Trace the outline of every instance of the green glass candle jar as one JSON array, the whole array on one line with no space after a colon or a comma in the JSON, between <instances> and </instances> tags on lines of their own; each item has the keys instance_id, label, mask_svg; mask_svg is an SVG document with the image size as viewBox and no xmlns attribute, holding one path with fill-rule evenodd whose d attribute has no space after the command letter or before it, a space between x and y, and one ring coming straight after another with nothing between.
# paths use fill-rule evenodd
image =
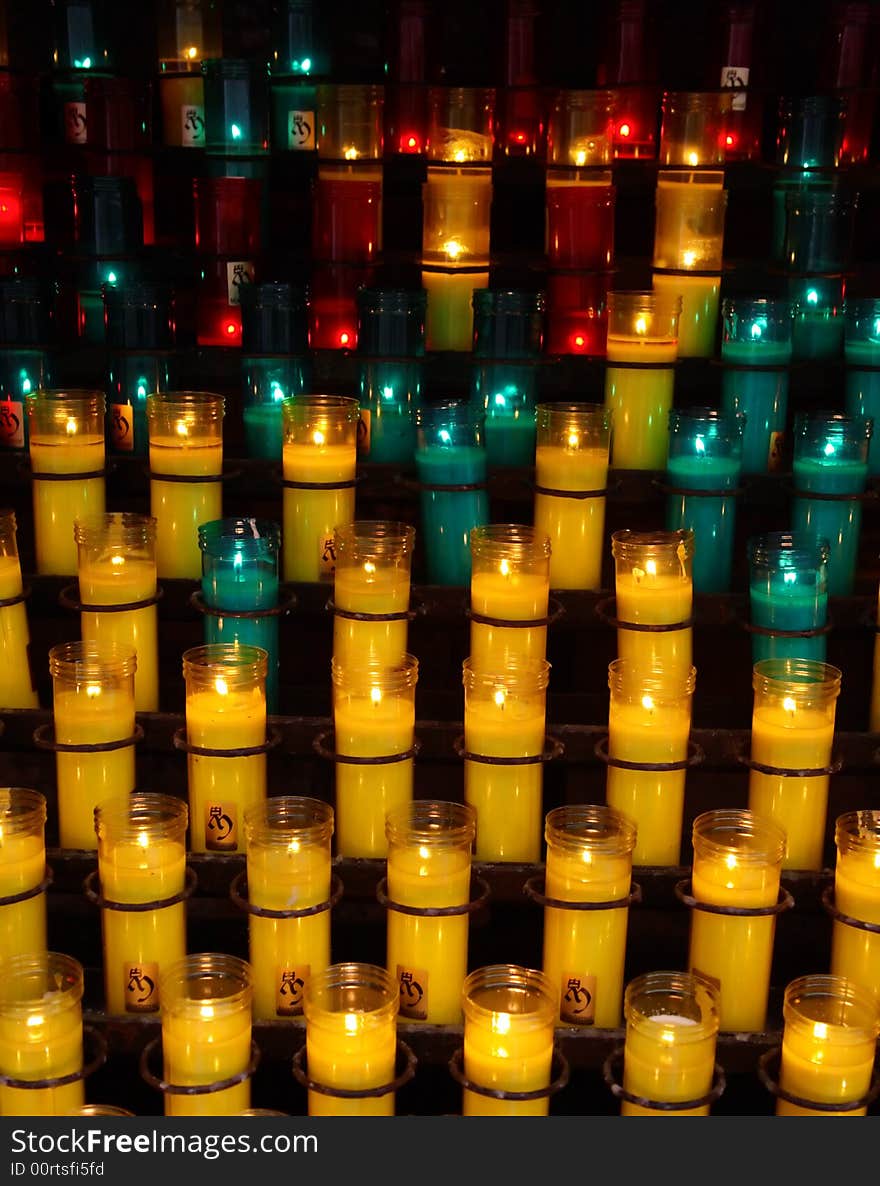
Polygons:
<instances>
[{"instance_id":1,"label":"green glass candle jar","mask_svg":"<svg viewBox=\"0 0 880 1186\"><path fill-rule=\"evenodd\" d=\"M423 289L365 288L358 293L358 339L361 424L360 452L371 462L410 464L414 456L416 430L415 419L421 400L424 383L425 325L427 294Z\"/></svg>"},{"instance_id":2,"label":"green glass candle jar","mask_svg":"<svg viewBox=\"0 0 880 1186\"><path fill-rule=\"evenodd\" d=\"M787 417L789 385L789 367L792 356L792 309L787 301L770 298L735 297L724 299L722 306L722 407L727 414L741 413L746 417L743 438L743 472L760 473L778 469L781 463Z\"/></svg>"},{"instance_id":3,"label":"green glass candle jar","mask_svg":"<svg viewBox=\"0 0 880 1186\"><path fill-rule=\"evenodd\" d=\"M827 634L823 630L827 622L828 606L827 565L830 549L828 541L810 533L770 532L751 538L747 544L749 571L749 597L753 664L765 659L804 659L825 662Z\"/></svg>"},{"instance_id":4,"label":"green glass candle jar","mask_svg":"<svg viewBox=\"0 0 880 1186\"><path fill-rule=\"evenodd\" d=\"M290 283L273 281L246 285L241 288L243 416L247 456L279 460L282 453L282 402L286 397L301 395L310 389L312 372L308 340L308 307L304 290Z\"/></svg>"},{"instance_id":5,"label":"green glass candle jar","mask_svg":"<svg viewBox=\"0 0 880 1186\"><path fill-rule=\"evenodd\" d=\"M880 298L866 297L846 300L844 308L844 355L846 366L846 412L855 417L872 417L876 422L880 409ZM880 446L869 449L869 472L873 475L880 474Z\"/></svg>"}]
</instances>

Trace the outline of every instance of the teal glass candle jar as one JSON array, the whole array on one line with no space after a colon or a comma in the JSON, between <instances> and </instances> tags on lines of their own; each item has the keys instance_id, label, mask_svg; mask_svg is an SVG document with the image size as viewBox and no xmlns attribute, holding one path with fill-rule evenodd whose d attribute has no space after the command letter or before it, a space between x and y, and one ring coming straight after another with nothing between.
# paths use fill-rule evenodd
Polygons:
<instances>
[{"instance_id":1,"label":"teal glass candle jar","mask_svg":"<svg viewBox=\"0 0 880 1186\"><path fill-rule=\"evenodd\" d=\"M24 451L28 446L27 416L24 402L29 393L52 387L52 360L49 348L53 334L54 312L54 288L32 278L12 277L0 281L0 451Z\"/></svg>"},{"instance_id":2,"label":"teal glass candle jar","mask_svg":"<svg viewBox=\"0 0 880 1186\"><path fill-rule=\"evenodd\" d=\"M204 60L202 64L205 117L205 146L208 153L224 156L259 155L268 151L268 71L266 66L246 59L221 58Z\"/></svg>"},{"instance_id":3,"label":"teal glass candle jar","mask_svg":"<svg viewBox=\"0 0 880 1186\"><path fill-rule=\"evenodd\" d=\"M810 533L770 532L751 538L747 543L749 574L749 608L752 631L752 664L765 659L805 659L825 662L826 657L826 631L828 609L827 564L830 551L828 541Z\"/></svg>"},{"instance_id":4,"label":"teal glass candle jar","mask_svg":"<svg viewBox=\"0 0 880 1186\"><path fill-rule=\"evenodd\" d=\"M789 368L792 356L792 310L788 301L766 298L736 298L723 300L721 355L723 365L721 406L727 414L741 413L745 416L742 469L746 473L761 473L780 469L787 416L789 387Z\"/></svg>"},{"instance_id":5,"label":"teal glass candle jar","mask_svg":"<svg viewBox=\"0 0 880 1186\"><path fill-rule=\"evenodd\" d=\"M776 163L796 169L834 168L839 164L845 126L846 98L839 94L781 97L778 108L776 147Z\"/></svg>"},{"instance_id":6,"label":"teal glass candle jar","mask_svg":"<svg viewBox=\"0 0 880 1186\"><path fill-rule=\"evenodd\" d=\"M377 463L410 465L415 450L416 418L424 385L425 326L427 295L424 289L363 288L357 295L358 320L359 400L361 419L359 450L365 459Z\"/></svg>"},{"instance_id":7,"label":"teal glass candle jar","mask_svg":"<svg viewBox=\"0 0 880 1186\"><path fill-rule=\"evenodd\" d=\"M786 217L783 255L785 268L792 272L808 273L834 273L846 270L851 258L858 194L845 192L835 188L807 185L790 191L785 195Z\"/></svg>"},{"instance_id":8,"label":"teal glass candle jar","mask_svg":"<svg viewBox=\"0 0 880 1186\"><path fill-rule=\"evenodd\" d=\"M224 643L260 647L268 653L266 684L267 712L278 712L279 656L279 615L273 612L261 617L259 611L277 610L279 599L279 568L281 529L277 523L251 518L228 518L199 525L198 535L202 561L201 593L205 609L205 644Z\"/></svg>"},{"instance_id":9,"label":"teal glass candle jar","mask_svg":"<svg viewBox=\"0 0 880 1186\"><path fill-rule=\"evenodd\" d=\"M107 390L108 442L113 452L146 457L148 452L146 405L148 393L171 391L175 385L172 374L173 353L175 342L175 320L172 289L161 283L142 281L103 286L102 291L107 362Z\"/></svg>"},{"instance_id":10,"label":"teal glass candle jar","mask_svg":"<svg viewBox=\"0 0 880 1186\"><path fill-rule=\"evenodd\" d=\"M666 526L668 530L692 529L694 533L693 584L695 592L706 593L728 592L731 584L736 515L736 490L741 474L744 418L739 412L732 415L709 408L689 408L671 411L669 415L669 440L666 472L667 484Z\"/></svg>"},{"instance_id":11,"label":"teal glass candle jar","mask_svg":"<svg viewBox=\"0 0 880 1186\"><path fill-rule=\"evenodd\" d=\"M484 416L467 400L444 400L424 405L417 412L416 470L420 486L421 540L428 584L469 587L471 572L470 533L474 527L489 522L489 500L486 486L487 462L484 440Z\"/></svg>"},{"instance_id":12,"label":"teal glass candle jar","mask_svg":"<svg viewBox=\"0 0 880 1186\"><path fill-rule=\"evenodd\" d=\"M247 456L280 460L282 452L282 401L289 396L301 395L310 389L312 373L308 339L308 306L305 290L285 282L266 282L244 285L241 290L243 408L242 412Z\"/></svg>"},{"instance_id":13,"label":"teal glass candle jar","mask_svg":"<svg viewBox=\"0 0 880 1186\"><path fill-rule=\"evenodd\" d=\"M844 309L844 355L846 364L845 391L846 411L850 416L873 418L876 424L880 408L880 298L846 298ZM869 451L869 472L873 475L880 474L880 447L872 445Z\"/></svg>"},{"instance_id":14,"label":"teal glass candle jar","mask_svg":"<svg viewBox=\"0 0 880 1186\"><path fill-rule=\"evenodd\" d=\"M828 541L827 583L829 596L852 595L856 577L862 514L861 497L866 487L868 475L868 453L874 420L832 412L801 412L795 416L793 467L794 490L791 519L793 532L808 532Z\"/></svg>"},{"instance_id":15,"label":"teal glass candle jar","mask_svg":"<svg viewBox=\"0 0 880 1186\"><path fill-rule=\"evenodd\" d=\"M274 152L314 152L317 147L317 90L312 78L324 76L329 72L329 56L316 25L313 0L282 0L275 13L270 65L271 144Z\"/></svg>"},{"instance_id":16,"label":"teal glass candle jar","mask_svg":"<svg viewBox=\"0 0 880 1186\"><path fill-rule=\"evenodd\" d=\"M789 277L788 286L788 298L792 306L792 359L797 360L824 360L838 358L842 353L844 341L844 279L839 276Z\"/></svg>"}]
</instances>

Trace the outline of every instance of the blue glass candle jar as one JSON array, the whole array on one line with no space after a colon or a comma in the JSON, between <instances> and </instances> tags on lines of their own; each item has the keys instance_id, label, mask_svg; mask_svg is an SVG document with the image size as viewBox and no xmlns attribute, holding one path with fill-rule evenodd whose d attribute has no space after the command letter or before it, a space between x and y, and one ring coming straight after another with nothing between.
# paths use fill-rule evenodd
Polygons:
<instances>
[{"instance_id":1,"label":"blue glass candle jar","mask_svg":"<svg viewBox=\"0 0 880 1186\"><path fill-rule=\"evenodd\" d=\"M12 277L0 281L0 452L7 450L22 451L28 447L27 417L24 398L32 392L52 386L52 361L49 347L54 334L54 287L32 278Z\"/></svg>"},{"instance_id":2,"label":"blue glass candle jar","mask_svg":"<svg viewBox=\"0 0 880 1186\"><path fill-rule=\"evenodd\" d=\"M175 385L172 376L173 352L175 341L175 321L172 290L166 284L143 281L104 286L102 292L104 311L105 342L107 349L107 389L108 443L114 452L145 456L148 452L146 402L148 393L170 391Z\"/></svg>"},{"instance_id":3,"label":"blue glass candle jar","mask_svg":"<svg viewBox=\"0 0 880 1186\"><path fill-rule=\"evenodd\" d=\"M312 373L308 339L308 307L305 291L296 285L275 281L245 285L241 290L243 411L242 411L247 456L280 460L282 451L282 401L289 396L301 395L310 389Z\"/></svg>"},{"instance_id":4,"label":"blue glass candle jar","mask_svg":"<svg viewBox=\"0 0 880 1186\"><path fill-rule=\"evenodd\" d=\"M417 413L417 436L415 460L420 489L421 527L420 536L428 584L468 587L471 574L470 532L474 527L489 522L489 500L486 486L487 470L483 414L466 400L445 400L423 405Z\"/></svg>"},{"instance_id":5,"label":"blue glass candle jar","mask_svg":"<svg viewBox=\"0 0 880 1186\"><path fill-rule=\"evenodd\" d=\"M844 309L844 354L846 365L846 412L855 417L871 417L876 423L880 409L880 298L846 298ZM880 474L880 446L872 446L869 451L869 472L873 475Z\"/></svg>"},{"instance_id":6,"label":"blue glass candle jar","mask_svg":"<svg viewBox=\"0 0 880 1186\"><path fill-rule=\"evenodd\" d=\"M834 168L839 164L845 126L846 98L839 94L781 97L778 107L776 147L776 163L794 169Z\"/></svg>"},{"instance_id":7,"label":"blue glass candle jar","mask_svg":"<svg viewBox=\"0 0 880 1186\"><path fill-rule=\"evenodd\" d=\"M749 575L749 609L752 632L752 664L765 659L800 659L826 661L826 635L822 628L827 624L828 607L827 565L830 548L828 542L810 533L770 532L751 538L747 544Z\"/></svg>"},{"instance_id":8,"label":"blue glass candle jar","mask_svg":"<svg viewBox=\"0 0 880 1186\"><path fill-rule=\"evenodd\" d=\"M208 153L223 156L259 155L268 151L268 69L265 63L260 64L246 59L222 58L204 60L202 64L205 116L205 146Z\"/></svg>"},{"instance_id":9,"label":"blue glass candle jar","mask_svg":"<svg viewBox=\"0 0 880 1186\"><path fill-rule=\"evenodd\" d=\"M669 415L669 441L666 474L667 484L666 526L668 530L692 529L694 534L693 579L694 591L702 593L728 592L731 582L736 514L735 492L741 474L744 418L739 412L732 415L709 408L690 408L671 411Z\"/></svg>"},{"instance_id":10,"label":"blue glass candle jar","mask_svg":"<svg viewBox=\"0 0 880 1186\"><path fill-rule=\"evenodd\" d=\"M797 360L824 360L837 358L842 354L844 339L844 279L840 276L789 277L788 286L788 298L792 306L792 359Z\"/></svg>"},{"instance_id":11,"label":"blue glass candle jar","mask_svg":"<svg viewBox=\"0 0 880 1186\"><path fill-rule=\"evenodd\" d=\"M266 685L267 712L278 712L279 656L279 614L258 615L259 611L277 609L279 599L279 566L281 530L277 523L251 518L230 518L211 521L198 526L198 536L202 559L201 590L205 608L209 611L204 614L206 644L227 643L260 647L268 653Z\"/></svg>"},{"instance_id":12,"label":"blue glass candle jar","mask_svg":"<svg viewBox=\"0 0 880 1186\"><path fill-rule=\"evenodd\" d=\"M742 466L745 473L761 473L780 469L787 416L789 385L789 367L792 356L792 310L788 301L766 298L736 298L726 298L722 305L722 407L727 414L742 413L745 417Z\"/></svg>"},{"instance_id":13,"label":"blue glass candle jar","mask_svg":"<svg viewBox=\"0 0 880 1186\"><path fill-rule=\"evenodd\" d=\"M832 412L801 412L796 415L794 425L792 531L812 533L828 541L827 585L830 596L852 595L856 576L862 513L861 496L865 490L868 476L868 453L874 420Z\"/></svg>"},{"instance_id":14,"label":"blue glass candle jar","mask_svg":"<svg viewBox=\"0 0 880 1186\"><path fill-rule=\"evenodd\" d=\"M817 187L808 184L785 194L786 218L783 254L785 267L788 271L811 274L816 273L836 273L846 270L850 262L858 197L858 193L847 193L837 188Z\"/></svg>"},{"instance_id":15,"label":"blue glass candle jar","mask_svg":"<svg viewBox=\"0 0 880 1186\"><path fill-rule=\"evenodd\" d=\"M359 452L370 462L412 464L416 433L415 420L424 384L425 324L427 294L424 289L363 288L358 293L359 402L361 413Z\"/></svg>"}]
</instances>

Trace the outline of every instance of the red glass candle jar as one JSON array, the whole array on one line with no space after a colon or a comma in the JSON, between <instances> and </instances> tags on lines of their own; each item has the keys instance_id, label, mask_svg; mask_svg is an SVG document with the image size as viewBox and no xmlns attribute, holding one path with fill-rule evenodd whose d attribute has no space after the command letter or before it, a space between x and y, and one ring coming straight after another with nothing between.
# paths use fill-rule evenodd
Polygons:
<instances>
[{"instance_id":1,"label":"red glass candle jar","mask_svg":"<svg viewBox=\"0 0 880 1186\"><path fill-rule=\"evenodd\" d=\"M399 0L394 6L392 18L389 22L390 42L390 59L389 82L386 87L385 115L385 145L391 154L417 155L424 153L427 139L427 101L426 76L427 6L425 0Z\"/></svg>"},{"instance_id":2,"label":"red glass candle jar","mask_svg":"<svg viewBox=\"0 0 880 1186\"><path fill-rule=\"evenodd\" d=\"M197 292L196 327L198 344L202 346L241 346L241 325L240 294L242 287L255 281L255 268L252 260L220 258L207 258L200 261L200 274Z\"/></svg>"},{"instance_id":3,"label":"red glass candle jar","mask_svg":"<svg viewBox=\"0 0 880 1186\"><path fill-rule=\"evenodd\" d=\"M594 356L604 356L606 352L607 324L607 295L610 284L611 272L584 274L559 272L548 274L546 281L545 354L576 354Z\"/></svg>"},{"instance_id":4,"label":"red glass candle jar","mask_svg":"<svg viewBox=\"0 0 880 1186\"><path fill-rule=\"evenodd\" d=\"M374 269L370 267L339 265L318 262L313 270L310 287L309 324L309 344L312 349L327 350L354 350L357 345L358 312L357 295L361 288L372 286L375 281Z\"/></svg>"},{"instance_id":5,"label":"red glass candle jar","mask_svg":"<svg viewBox=\"0 0 880 1186\"><path fill-rule=\"evenodd\" d=\"M312 252L315 259L327 261L363 264L374 262L381 248L382 212L382 169L361 164L351 165L321 165L315 181L312 224Z\"/></svg>"},{"instance_id":6,"label":"red glass candle jar","mask_svg":"<svg viewBox=\"0 0 880 1186\"><path fill-rule=\"evenodd\" d=\"M200 253L250 258L259 253L262 243L262 212L263 184L260 179L239 177L201 177L194 179L195 232L195 247Z\"/></svg>"},{"instance_id":7,"label":"red glass candle jar","mask_svg":"<svg viewBox=\"0 0 880 1186\"><path fill-rule=\"evenodd\" d=\"M611 183L611 174L603 172L592 176L573 170L559 170L548 174L546 186L547 234L546 248L549 267L553 269L601 269L610 267L614 250L615 187Z\"/></svg>"},{"instance_id":8,"label":"red glass candle jar","mask_svg":"<svg viewBox=\"0 0 880 1186\"><path fill-rule=\"evenodd\" d=\"M660 89L654 85L615 87L614 155L616 159L655 159L657 150L657 140L661 95Z\"/></svg>"}]
</instances>

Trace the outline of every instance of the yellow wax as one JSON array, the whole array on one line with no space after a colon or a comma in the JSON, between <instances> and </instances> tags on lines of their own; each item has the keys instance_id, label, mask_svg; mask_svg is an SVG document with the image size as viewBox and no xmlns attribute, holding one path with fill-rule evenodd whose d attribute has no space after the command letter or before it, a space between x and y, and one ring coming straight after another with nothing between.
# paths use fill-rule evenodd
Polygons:
<instances>
[{"instance_id":1,"label":"yellow wax","mask_svg":"<svg viewBox=\"0 0 880 1186\"><path fill-rule=\"evenodd\" d=\"M43 574L72 575L77 572L77 552L73 527L75 520L101 516L105 511L105 481L103 476L89 479L33 481L33 507L37 573ZM105 458L104 438L100 435L83 433L67 438L32 435L30 441L30 460L33 473L64 474L88 473L103 470Z\"/></svg>"},{"instance_id":2,"label":"yellow wax","mask_svg":"<svg viewBox=\"0 0 880 1186\"><path fill-rule=\"evenodd\" d=\"M32 676L29 651L30 643L30 632L25 602L0 608L0 708L38 708L38 697ZM19 557L6 555L0 557L0 600L17 597L23 590Z\"/></svg>"},{"instance_id":3,"label":"yellow wax","mask_svg":"<svg viewBox=\"0 0 880 1186\"><path fill-rule=\"evenodd\" d=\"M619 621L646 624L671 624L688 620L692 614L693 592L692 581L687 576L633 570L617 574L615 582L616 614ZM647 670L659 668L685 675L692 665L692 627L686 627L680 630L659 632L618 629L617 636L618 657Z\"/></svg>"},{"instance_id":4,"label":"yellow wax","mask_svg":"<svg viewBox=\"0 0 880 1186\"><path fill-rule=\"evenodd\" d=\"M335 797L337 851L347 857L384 857L387 853L385 819L388 812L407 803L413 796L413 763L412 758L393 763L362 765L336 762ZM336 753L356 757L376 757L406 752L413 747L415 718L413 701L407 697L385 694L376 700L366 697L338 698L333 710Z\"/></svg>"},{"instance_id":5,"label":"yellow wax","mask_svg":"<svg viewBox=\"0 0 880 1186\"><path fill-rule=\"evenodd\" d=\"M349 566L336 570L333 597L336 608L353 612L381 614L407 612L410 600L410 582L408 574L375 566L372 572ZM407 619L382 622L361 621L334 616L333 658L343 668L352 663L373 660L384 666L395 666L401 663L406 652L408 633Z\"/></svg>"},{"instance_id":6,"label":"yellow wax","mask_svg":"<svg viewBox=\"0 0 880 1186\"><path fill-rule=\"evenodd\" d=\"M566 498L535 493L534 527L551 540L550 588L599 590L602 586L602 570L606 500L602 497L583 499ZM536 452L536 484L549 489L564 490L588 490L605 489L607 481L608 449L568 449L561 446L538 445Z\"/></svg>"},{"instance_id":7,"label":"yellow wax","mask_svg":"<svg viewBox=\"0 0 880 1186\"><path fill-rule=\"evenodd\" d=\"M102 909L104 967L105 1011L112 1014L154 1012L159 1009L159 977L166 967L186 955L185 904L181 902L161 909L135 912ZM159 901L182 892L185 881L185 847L182 841L149 838L144 833L143 842L128 840L105 844L99 860L100 883L103 896L110 901L137 903Z\"/></svg>"},{"instance_id":8,"label":"yellow wax","mask_svg":"<svg viewBox=\"0 0 880 1186\"><path fill-rule=\"evenodd\" d=\"M0 898L10 897L31 889L40 884L45 874L45 842L42 834L10 834L0 821ZM29 899L0 907L0 961L14 955L47 950L46 931L46 898L44 892Z\"/></svg>"},{"instance_id":9,"label":"yellow wax","mask_svg":"<svg viewBox=\"0 0 880 1186\"><path fill-rule=\"evenodd\" d=\"M320 1023L309 1020L306 1029L306 1053L309 1078L323 1085L350 1090L377 1088L393 1080L396 1057L397 1034L396 1015L384 1016L357 1010L349 1012L322 1012ZM390 1092L377 1098L347 1099L310 1091L308 1095L308 1111L310 1116L393 1116L395 1111L395 1092Z\"/></svg>"},{"instance_id":10,"label":"yellow wax","mask_svg":"<svg viewBox=\"0 0 880 1186\"><path fill-rule=\"evenodd\" d=\"M473 573L470 588L471 607L474 613L507 621L542 619L547 617L549 594L549 579L539 573L478 571ZM470 656L475 669L486 671L500 670L512 663L537 663L546 658L547 627L501 627L472 621L470 632Z\"/></svg>"},{"instance_id":11,"label":"yellow wax","mask_svg":"<svg viewBox=\"0 0 880 1186\"><path fill-rule=\"evenodd\" d=\"M653 273L653 291L680 295L682 299L682 308L679 318L678 357L710 357L714 354L716 331L718 321L721 275L667 275Z\"/></svg>"},{"instance_id":12,"label":"yellow wax","mask_svg":"<svg viewBox=\"0 0 880 1186\"><path fill-rule=\"evenodd\" d=\"M266 1019L302 1013L303 992L309 977L325 969L330 963L331 911L326 911L302 918L280 919L249 915L249 957L253 978L253 1009L255 1018ZM327 901L330 895L331 867L329 850L292 839L289 844L252 844L247 851L248 895L252 905L271 910L303 909Z\"/></svg>"},{"instance_id":13,"label":"yellow wax","mask_svg":"<svg viewBox=\"0 0 880 1186\"><path fill-rule=\"evenodd\" d=\"M102 801L124 801L135 787L135 749L132 745L118 749L87 753L56 753L59 838L61 848L94 850L97 846L94 824L94 807ZM94 744L131 738L135 724L134 698L122 690L90 685L85 692L59 688L54 697L53 714L56 741L65 744Z\"/></svg>"},{"instance_id":14,"label":"yellow wax","mask_svg":"<svg viewBox=\"0 0 880 1186\"><path fill-rule=\"evenodd\" d=\"M775 931L776 916L743 917L715 914L695 909L691 911L689 968L716 982L720 988L720 1029L727 1031L761 1031L765 1028ZM779 892L779 867L737 859L733 852L711 855L695 855L692 874L692 894L699 902L743 908L759 908L776 904Z\"/></svg>"},{"instance_id":15,"label":"yellow wax","mask_svg":"<svg viewBox=\"0 0 880 1186\"><path fill-rule=\"evenodd\" d=\"M480 861L535 862L539 859L543 829L543 763L504 766L465 760L465 800L477 813L475 855ZM545 733L545 707L543 698L530 701L508 697L500 703L470 699L465 708L464 741L467 752L494 757L523 757L543 753Z\"/></svg>"},{"instance_id":16,"label":"yellow wax","mask_svg":"<svg viewBox=\"0 0 880 1186\"><path fill-rule=\"evenodd\" d=\"M605 802L637 823L637 837L632 859L635 865L678 865L680 858L686 770L662 771L631 770L608 765ZM637 763L663 763L686 759L691 718L689 702L672 704L652 702L651 706L612 701L609 710L608 756Z\"/></svg>"},{"instance_id":17,"label":"yellow wax","mask_svg":"<svg viewBox=\"0 0 880 1186\"><path fill-rule=\"evenodd\" d=\"M334 571L333 535L335 526L353 522L355 518L355 488L350 487L312 490L285 487L283 493L283 552L284 580L289 581L314 582ZM286 442L283 448L283 475L285 480L313 483L351 482L356 476L357 449L354 441L350 444L317 444Z\"/></svg>"},{"instance_id":18,"label":"yellow wax","mask_svg":"<svg viewBox=\"0 0 880 1186\"><path fill-rule=\"evenodd\" d=\"M159 701L157 606L153 605L135 610L105 613L83 612L81 616L81 634L84 642L135 649L137 658L135 674L135 705L137 711L159 711ZM105 560L82 563L77 574L81 603L92 605L115 605L144 600L156 594L157 566L145 559L114 556Z\"/></svg>"},{"instance_id":19,"label":"yellow wax","mask_svg":"<svg viewBox=\"0 0 880 1186\"><path fill-rule=\"evenodd\" d=\"M748 809L757 814L772 817L786 831L787 843L782 868L821 870L823 863L829 777L825 775L802 778L763 774L750 770ZM813 769L827 766L831 756L835 723L823 710L800 707L793 709L772 705L758 705L753 712L751 736L751 759L762 764L787 769Z\"/></svg>"},{"instance_id":20,"label":"yellow wax","mask_svg":"<svg viewBox=\"0 0 880 1186\"><path fill-rule=\"evenodd\" d=\"M678 351L675 339L609 334L607 340L607 363L605 377L605 405L613 412L612 463L615 468L634 469L663 469L666 465L668 441L668 413L672 406L675 374L673 367ZM616 363L640 363L647 369L613 365Z\"/></svg>"},{"instance_id":21,"label":"yellow wax","mask_svg":"<svg viewBox=\"0 0 880 1186\"><path fill-rule=\"evenodd\" d=\"M201 555L198 542L198 525L222 518L222 483L218 481L198 482L163 481L154 477L151 481L151 514L156 520L156 557L158 576L166 578L184 578L198 580L201 576ZM149 443L149 460L152 473L185 476L209 476L222 473L223 451L222 441L186 440L182 437L151 435Z\"/></svg>"},{"instance_id":22,"label":"yellow wax","mask_svg":"<svg viewBox=\"0 0 880 1186\"><path fill-rule=\"evenodd\" d=\"M792 1095L819 1103L835 1103L860 1099L869 1089L874 1065L876 1042L872 1033L865 1034L862 1040L854 1039L853 1028L827 1021L786 1020L783 1031L779 1077L780 1086ZM802 1116L833 1115L816 1109L804 1108L779 1098L776 1109L776 1116ZM866 1116L867 1107L833 1114L844 1116Z\"/></svg>"},{"instance_id":23,"label":"yellow wax","mask_svg":"<svg viewBox=\"0 0 880 1186\"><path fill-rule=\"evenodd\" d=\"M543 947L543 970L559 993L560 1006L557 1025L595 1025L605 1029L621 1025L625 952L629 909L624 907L605 910L569 910L547 906L544 912ZM551 846L547 849L545 893L548 898L574 902L598 902L618 900L627 896L631 882L631 855L586 851L571 853Z\"/></svg>"},{"instance_id":24,"label":"yellow wax","mask_svg":"<svg viewBox=\"0 0 880 1186\"><path fill-rule=\"evenodd\" d=\"M465 1077L477 1085L497 1090L523 1092L541 1089L550 1084L554 1035L553 1013L512 1013L497 1011L477 1023L465 1017L463 1045L463 1066ZM464 1089L462 1106L463 1116L547 1116L549 1112L549 1097L545 1096L532 1101L498 1100ZM492 1009L492 992L480 995L480 1005L488 1010Z\"/></svg>"},{"instance_id":25,"label":"yellow wax","mask_svg":"<svg viewBox=\"0 0 880 1186\"><path fill-rule=\"evenodd\" d=\"M678 1014L656 1014L648 1018L640 1018L627 1026L625 1041L623 1087L630 1093L655 1102L681 1102L700 1099L710 1091L713 1082L716 1043L715 1031L694 1041L687 1032L699 1024L692 1019ZM697 1108L668 1112L650 1108L624 1101L621 1106L621 1116L707 1116L711 1110L708 1104Z\"/></svg>"},{"instance_id":26,"label":"yellow wax","mask_svg":"<svg viewBox=\"0 0 880 1186\"><path fill-rule=\"evenodd\" d=\"M871 732L880 732L880 631L875 636L873 656L872 683L869 726ZM880 595L878 595L878 621L880 621Z\"/></svg>"},{"instance_id":27,"label":"yellow wax","mask_svg":"<svg viewBox=\"0 0 880 1186\"><path fill-rule=\"evenodd\" d=\"M436 272L423 270L421 274L422 287L427 291L427 302L425 329L426 348L433 351L471 351L473 343L472 295L475 289L489 287L489 272Z\"/></svg>"},{"instance_id":28,"label":"yellow wax","mask_svg":"<svg viewBox=\"0 0 880 1186\"><path fill-rule=\"evenodd\" d=\"M243 821L246 810L266 797L266 757L264 753L246 757L225 757L188 754L188 788L190 831L191 852L231 852L244 850ZM189 744L212 749L238 749L262 745L266 739L266 701L262 687L240 690L230 688L220 679L221 688L198 690L186 696L186 729Z\"/></svg>"},{"instance_id":29,"label":"yellow wax","mask_svg":"<svg viewBox=\"0 0 880 1186\"><path fill-rule=\"evenodd\" d=\"M469 916L465 914L436 917L413 916L389 909L387 915L387 969L400 985L400 1018L442 1025L461 1024L461 990L467 971ZM391 845L387 864L388 896L393 901L413 907L440 908L464 904L469 901L471 860L469 851L414 844L410 846Z\"/></svg>"},{"instance_id":30,"label":"yellow wax","mask_svg":"<svg viewBox=\"0 0 880 1186\"><path fill-rule=\"evenodd\" d=\"M864 922L880 923L880 865L877 852L853 850L838 851L834 881L835 906L844 914ZM830 973L848 979L868 990L880 1001L880 935L835 921L833 925Z\"/></svg>"},{"instance_id":31,"label":"yellow wax","mask_svg":"<svg viewBox=\"0 0 880 1186\"><path fill-rule=\"evenodd\" d=\"M29 1008L16 1015L0 1013L0 1074L25 1081L62 1077L80 1070L83 1064L82 1027L82 1012L79 1001L61 1008L49 1004L45 1013L40 1014ZM70 1084L50 1088L30 1089L0 1085L0 1116L68 1116L85 1103L84 1081L80 1079ZM56 994L48 993L49 1002Z\"/></svg>"},{"instance_id":32,"label":"yellow wax","mask_svg":"<svg viewBox=\"0 0 880 1186\"><path fill-rule=\"evenodd\" d=\"M182 1012L172 1011L162 1012L162 1043L165 1077L167 1081L184 1086L214 1083L243 1072L250 1062L252 1032L250 1007L231 1009L220 1003L200 1003L193 999ZM231 1116L251 1106L250 1078L242 1083L217 1092L191 1096L167 1093L163 1096L165 1116Z\"/></svg>"}]
</instances>

